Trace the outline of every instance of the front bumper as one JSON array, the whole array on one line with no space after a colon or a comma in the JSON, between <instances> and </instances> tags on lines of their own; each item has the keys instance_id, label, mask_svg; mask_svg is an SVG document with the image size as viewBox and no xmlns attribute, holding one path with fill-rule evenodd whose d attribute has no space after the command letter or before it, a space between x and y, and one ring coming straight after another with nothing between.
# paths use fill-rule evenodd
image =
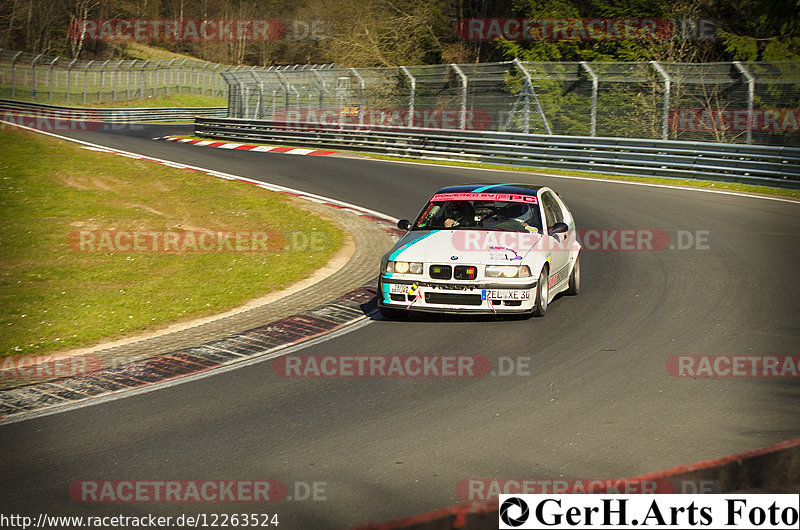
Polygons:
<instances>
[{"instance_id":1,"label":"front bumper","mask_svg":"<svg viewBox=\"0 0 800 530\"><path fill-rule=\"evenodd\" d=\"M494 314L527 313L531 311L535 303L537 281L529 278L506 282L501 281L467 282L451 282L432 280L420 280L416 281L398 278L386 278L382 275L378 282L378 305L382 307L440 313Z\"/></svg>"}]
</instances>

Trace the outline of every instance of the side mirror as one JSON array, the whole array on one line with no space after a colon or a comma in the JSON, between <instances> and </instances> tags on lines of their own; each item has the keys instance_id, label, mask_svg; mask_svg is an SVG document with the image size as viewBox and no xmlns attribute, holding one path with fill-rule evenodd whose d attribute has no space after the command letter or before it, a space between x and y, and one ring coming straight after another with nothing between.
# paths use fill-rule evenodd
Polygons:
<instances>
[{"instance_id":1,"label":"side mirror","mask_svg":"<svg viewBox=\"0 0 800 530\"><path fill-rule=\"evenodd\" d=\"M401 219L397 222L397 226L399 229L406 230L406 231L410 229L411 225L410 221L406 219Z\"/></svg>"},{"instance_id":2,"label":"side mirror","mask_svg":"<svg viewBox=\"0 0 800 530\"><path fill-rule=\"evenodd\" d=\"M568 232L568 225L563 222L558 222L548 229L549 235L564 233Z\"/></svg>"}]
</instances>

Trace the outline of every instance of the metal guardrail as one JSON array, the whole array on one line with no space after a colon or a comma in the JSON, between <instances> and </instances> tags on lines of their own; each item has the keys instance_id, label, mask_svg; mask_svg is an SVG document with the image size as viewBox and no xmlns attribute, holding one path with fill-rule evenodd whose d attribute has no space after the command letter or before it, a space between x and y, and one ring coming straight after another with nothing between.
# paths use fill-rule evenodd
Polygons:
<instances>
[{"instance_id":1,"label":"metal guardrail","mask_svg":"<svg viewBox=\"0 0 800 530\"><path fill-rule=\"evenodd\" d=\"M356 126L336 125L301 128L281 122L227 118L203 118L197 117L194 129L196 135L220 139L278 144L299 144L312 147L344 149L402 157L514 165L610 174L729 181L800 189L800 148L733 144L618 138L541 135L478 131L364 128Z\"/></svg>"},{"instance_id":2,"label":"metal guardrail","mask_svg":"<svg viewBox=\"0 0 800 530\"><path fill-rule=\"evenodd\" d=\"M12 117L19 119L55 119L100 121L108 123L135 123L158 122L191 121L197 116L210 117L224 117L227 113L227 107L166 107L144 108L96 108L59 106L14 100L0 99L0 118L7 113L11 113Z\"/></svg>"}]
</instances>

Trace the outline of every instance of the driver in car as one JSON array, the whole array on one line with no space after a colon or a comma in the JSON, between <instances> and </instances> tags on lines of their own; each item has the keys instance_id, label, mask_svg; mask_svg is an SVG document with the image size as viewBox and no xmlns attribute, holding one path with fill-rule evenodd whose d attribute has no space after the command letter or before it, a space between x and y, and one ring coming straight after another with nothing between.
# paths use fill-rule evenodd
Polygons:
<instances>
[{"instance_id":1,"label":"driver in car","mask_svg":"<svg viewBox=\"0 0 800 530\"><path fill-rule=\"evenodd\" d=\"M499 209L494 216L487 220L487 226L494 228L509 230L517 230L523 228L529 231L537 231L535 227L529 224L531 220L531 209L527 204L511 203L504 207Z\"/></svg>"},{"instance_id":2,"label":"driver in car","mask_svg":"<svg viewBox=\"0 0 800 530\"><path fill-rule=\"evenodd\" d=\"M450 202L445 205L445 216L444 227L448 228L455 227L474 226L475 211L471 204L465 201L456 201L454 202Z\"/></svg>"}]
</instances>

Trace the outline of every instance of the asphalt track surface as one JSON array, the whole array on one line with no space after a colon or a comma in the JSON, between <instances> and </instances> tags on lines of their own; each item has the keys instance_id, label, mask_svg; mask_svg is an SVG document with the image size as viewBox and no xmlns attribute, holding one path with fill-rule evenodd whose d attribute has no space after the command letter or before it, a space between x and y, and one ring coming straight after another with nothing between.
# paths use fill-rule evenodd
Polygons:
<instances>
[{"instance_id":1,"label":"asphalt track surface","mask_svg":"<svg viewBox=\"0 0 800 530\"><path fill-rule=\"evenodd\" d=\"M157 135L189 132L185 127L151 126L130 131L76 133L72 135L100 144L249 177L347 201L397 217L413 217L430 194L441 186L474 182L526 182L548 185L561 192L582 229L663 229L707 232L707 249L582 252L583 284L580 296L556 298L544 318L524 320L422 316L398 323L375 316L368 325L297 352L318 355L474 354L488 357L496 368L500 358L530 358L530 374L473 378L282 378L275 375L269 361L152 392L0 427L0 493L4 513L66 515L237 513L278 513L282 529L338 528L406 516L461 502L455 491L459 480L490 477L542 479L627 477L740 452L797 437L800 432L800 385L798 379L752 378L675 378L666 373L667 358L677 355L789 355L798 353L800 232L800 203L627 184L332 157L319 157L231 151L151 141ZM181 503L75 503L67 496L70 482L86 479L148 480L269 479L285 482L292 497L295 483L324 483L324 500L286 500L272 505Z\"/></svg>"}]
</instances>

